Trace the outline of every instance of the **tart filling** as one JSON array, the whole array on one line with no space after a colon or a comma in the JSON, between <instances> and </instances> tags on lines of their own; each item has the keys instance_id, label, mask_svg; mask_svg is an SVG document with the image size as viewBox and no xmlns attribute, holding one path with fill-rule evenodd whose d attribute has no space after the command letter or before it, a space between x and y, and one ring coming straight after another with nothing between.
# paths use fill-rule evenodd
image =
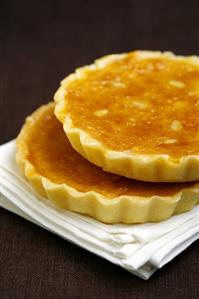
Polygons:
<instances>
[{"instance_id":1,"label":"tart filling","mask_svg":"<svg viewBox=\"0 0 199 299\"><path fill-rule=\"evenodd\" d=\"M27 178L36 190L42 195L47 197L56 203L59 207L86 214L106 223L130 223L152 221L160 221L169 217L173 214L183 212L192 208L195 204L199 203L199 184L195 182L183 183L158 183L140 182L113 174L105 172L85 159L72 148L63 131L61 123L54 117L54 104L49 104L40 108L34 112L32 116L28 117L17 139L17 161Z\"/></svg>"},{"instance_id":2,"label":"tart filling","mask_svg":"<svg viewBox=\"0 0 199 299\"><path fill-rule=\"evenodd\" d=\"M166 53L143 51L136 51L125 54L107 56L98 60L90 66L78 69L75 73L67 77L62 83L55 96L56 106L55 114L64 125L64 129L73 147L88 160L110 172L145 181L166 182L191 181L199 179L199 58L176 56L170 53Z\"/></svg>"}]
</instances>

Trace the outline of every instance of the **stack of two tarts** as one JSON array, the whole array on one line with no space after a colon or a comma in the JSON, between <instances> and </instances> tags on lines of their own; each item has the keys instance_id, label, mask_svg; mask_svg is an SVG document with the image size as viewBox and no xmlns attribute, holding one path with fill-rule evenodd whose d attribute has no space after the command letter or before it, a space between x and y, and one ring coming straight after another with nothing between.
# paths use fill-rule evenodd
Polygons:
<instances>
[{"instance_id":1,"label":"stack of two tarts","mask_svg":"<svg viewBox=\"0 0 199 299\"><path fill-rule=\"evenodd\" d=\"M174 214L181 213L189 210L199 203L199 58L192 56L188 57L178 56L167 52L135 51L126 54L110 55L97 60L94 64L78 69L61 82L61 86L55 94L55 103L51 103L41 107L28 117L17 139L17 161L29 181L40 194L48 198L61 208L85 214L106 223L142 223L152 221L161 221L170 217Z\"/></svg>"}]
</instances>

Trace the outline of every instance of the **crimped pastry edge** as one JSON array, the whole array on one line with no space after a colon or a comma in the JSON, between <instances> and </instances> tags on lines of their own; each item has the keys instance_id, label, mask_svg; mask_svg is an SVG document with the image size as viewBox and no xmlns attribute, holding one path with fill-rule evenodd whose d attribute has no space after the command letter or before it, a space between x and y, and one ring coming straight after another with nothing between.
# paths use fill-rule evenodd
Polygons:
<instances>
[{"instance_id":1,"label":"crimped pastry edge","mask_svg":"<svg viewBox=\"0 0 199 299\"><path fill-rule=\"evenodd\" d=\"M59 121L63 123L64 130L73 148L81 154L85 158L96 165L103 168L103 170L138 180L156 182L185 182L199 180L199 155L191 155L181 158L178 164L170 159L169 155L162 154L156 155L148 155L130 154L123 152L111 150L107 148L98 141L90 136L87 132L74 126L70 117L64 115L64 109L67 105L66 96L66 90L69 83L79 77L83 76L85 71L92 69L101 68L105 65L126 55L125 53L123 54L116 54L108 55L97 60L93 64L79 68L72 74L66 77L62 82L54 97L56 103L55 114ZM170 52L148 51L137 51L137 55L141 57L157 57L163 55L168 57L171 59L185 59L190 61L191 63L199 65L199 57L195 56L177 56Z\"/></svg>"},{"instance_id":2,"label":"crimped pastry edge","mask_svg":"<svg viewBox=\"0 0 199 299\"><path fill-rule=\"evenodd\" d=\"M134 196L121 196L110 199L95 191L81 192L72 187L67 184L58 184L51 181L45 177L39 174L35 167L27 159L28 148L26 142L29 127L35 122L35 118L38 114L42 114L47 106L45 105L36 110L32 115L28 117L17 139L17 147L16 160L23 173L35 190L44 197L46 197L53 202L60 208L88 215L102 222L111 224L116 223L143 223L151 221L158 222L168 218L175 214L181 213L189 210L199 203L199 183L197 183L192 187L183 189L173 196L161 196L144 197Z\"/></svg>"}]
</instances>

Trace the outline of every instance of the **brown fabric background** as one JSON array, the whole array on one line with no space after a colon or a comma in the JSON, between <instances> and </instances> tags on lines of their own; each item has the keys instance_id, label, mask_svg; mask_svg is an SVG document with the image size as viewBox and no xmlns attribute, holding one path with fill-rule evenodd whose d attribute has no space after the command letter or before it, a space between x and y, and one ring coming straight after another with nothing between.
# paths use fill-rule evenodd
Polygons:
<instances>
[{"instance_id":1,"label":"brown fabric background","mask_svg":"<svg viewBox=\"0 0 199 299\"><path fill-rule=\"evenodd\" d=\"M60 80L76 67L90 62L95 58L108 53L126 51L133 49L149 49L172 50L179 54L199 54L199 1L195 0L136 0L109 0L33 1L22 1L0 0L0 75L1 85L0 92L1 108L0 125L1 143L5 142L16 136L26 116L41 104L51 100ZM144 281L100 258L12 214L1 209L0 214L0 298L109 298L150 298L199 298L199 242L195 242L190 248L158 272L148 282Z\"/></svg>"}]
</instances>

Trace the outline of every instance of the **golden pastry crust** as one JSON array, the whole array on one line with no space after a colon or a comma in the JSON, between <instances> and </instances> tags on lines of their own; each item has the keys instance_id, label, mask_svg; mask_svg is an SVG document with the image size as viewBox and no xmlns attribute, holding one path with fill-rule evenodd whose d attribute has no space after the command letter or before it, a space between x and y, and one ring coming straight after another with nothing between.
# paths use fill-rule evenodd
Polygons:
<instances>
[{"instance_id":1,"label":"golden pastry crust","mask_svg":"<svg viewBox=\"0 0 199 299\"><path fill-rule=\"evenodd\" d=\"M179 56L166 52L135 51L128 54L110 55L98 60L92 65L77 69L74 73L64 79L55 95L56 106L55 111L56 116L63 124L64 130L74 149L91 162L107 171L139 180L157 182L181 182L199 180L199 58L194 56L187 57Z\"/></svg>"},{"instance_id":2,"label":"golden pastry crust","mask_svg":"<svg viewBox=\"0 0 199 299\"><path fill-rule=\"evenodd\" d=\"M160 221L169 218L171 215L189 210L195 205L199 203L199 183L180 183L172 184L140 182L105 172L99 168L83 158L73 149L64 134L61 123L54 117L54 105L50 104L41 107L28 117L17 139L17 149L16 160L26 177L39 194L48 198L61 208L85 214L106 223L143 223L149 221Z\"/></svg>"}]
</instances>

